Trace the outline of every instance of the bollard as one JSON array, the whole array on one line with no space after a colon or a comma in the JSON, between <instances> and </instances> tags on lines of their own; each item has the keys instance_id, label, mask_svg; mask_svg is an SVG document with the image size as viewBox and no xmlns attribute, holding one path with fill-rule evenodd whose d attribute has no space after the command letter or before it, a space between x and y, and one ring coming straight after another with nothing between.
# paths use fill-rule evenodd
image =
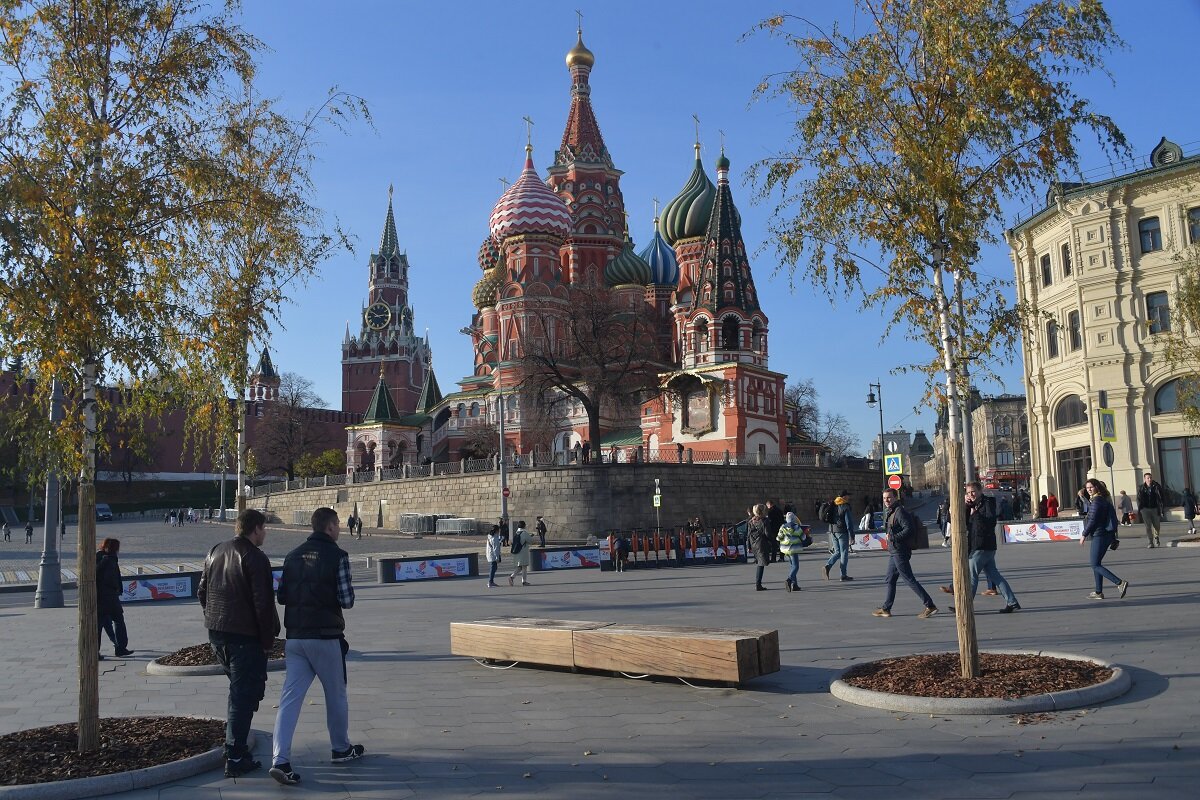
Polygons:
<instances>
[{"instance_id":1,"label":"bollard","mask_svg":"<svg viewBox=\"0 0 1200 800\"><path fill-rule=\"evenodd\" d=\"M136 568L136 574L140 575L145 573L143 567L139 566L137 567Z\"/></svg>"}]
</instances>

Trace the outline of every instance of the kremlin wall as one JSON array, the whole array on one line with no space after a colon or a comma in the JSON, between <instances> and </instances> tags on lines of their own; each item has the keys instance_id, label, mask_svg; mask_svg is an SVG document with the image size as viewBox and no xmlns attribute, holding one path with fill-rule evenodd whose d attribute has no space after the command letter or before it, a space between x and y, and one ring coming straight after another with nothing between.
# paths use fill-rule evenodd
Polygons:
<instances>
[{"instance_id":1,"label":"kremlin wall","mask_svg":"<svg viewBox=\"0 0 1200 800\"><path fill-rule=\"evenodd\" d=\"M543 514L549 526L549 540L581 540L609 529L655 528L656 517L653 499L656 478L662 491L661 526L677 527L698 514L707 526L743 520L750 505L770 499L794 505L801 520L822 534L827 526L814 520L814 502L845 492L851 496L854 516L861 516L864 495L878 504L882 478L877 470L745 465L636 463L632 464L605 464L513 470L508 473L509 513L513 521L526 520L532 530L536 515ZM294 490L276 495L255 497L251 505L288 524L308 518L319 505L335 508L343 520L356 510L363 515L364 527L397 530L400 513L445 514L477 519L479 531L486 531L500 517L499 473L486 472Z\"/></svg>"}]
</instances>

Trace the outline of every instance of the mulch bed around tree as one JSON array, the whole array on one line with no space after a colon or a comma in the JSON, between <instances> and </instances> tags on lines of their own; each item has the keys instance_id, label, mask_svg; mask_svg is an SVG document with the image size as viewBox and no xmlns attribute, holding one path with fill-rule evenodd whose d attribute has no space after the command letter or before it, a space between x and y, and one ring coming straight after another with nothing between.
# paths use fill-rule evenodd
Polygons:
<instances>
[{"instance_id":1,"label":"mulch bed around tree","mask_svg":"<svg viewBox=\"0 0 1200 800\"><path fill-rule=\"evenodd\" d=\"M184 648L162 657L156 659L156 663L165 666L201 666L214 665L218 663L210 645L206 643ZM274 646L269 656L269 660L279 660L285 658L285 640L276 638Z\"/></svg>"},{"instance_id":2,"label":"mulch bed around tree","mask_svg":"<svg viewBox=\"0 0 1200 800\"><path fill-rule=\"evenodd\" d=\"M0 737L0 785L36 784L120 773L164 764L201 754L223 745L225 725L223 721L182 717L127 717L123 718L101 718L100 723L100 749L87 753L77 753L77 724L69 723L15 732Z\"/></svg>"},{"instance_id":3,"label":"mulch bed around tree","mask_svg":"<svg viewBox=\"0 0 1200 800\"><path fill-rule=\"evenodd\" d=\"M1104 682L1113 675L1112 669L1087 662L1029 654L980 653L980 677L976 679L961 679L959 657L957 652L906 656L854 666L842 676L842 680L855 687L892 694L924 697L1017 699L1052 692L1082 688Z\"/></svg>"}]
</instances>

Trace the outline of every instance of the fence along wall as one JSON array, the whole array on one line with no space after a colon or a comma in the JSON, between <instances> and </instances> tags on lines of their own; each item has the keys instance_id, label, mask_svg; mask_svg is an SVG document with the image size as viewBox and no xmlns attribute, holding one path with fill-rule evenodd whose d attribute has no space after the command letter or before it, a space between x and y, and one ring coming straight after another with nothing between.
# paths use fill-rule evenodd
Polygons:
<instances>
[{"instance_id":1,"label":"fence along wall","mask_svg":"<svg viewBox=\"0 0 1200 800\"><path fill-rule=\"evenodd\" d=\"M794 504L802 521L815 522L814 502L848 491L855 516L861 515L865 495L878 504L882 481L879 471L775 466L734 466L699 464L604 464L514 471L509 473L509 511L514 520L526 520L531 529L538 513L547 519L550 539L579 539L614 528L653 528L657 522L653 502L656 478L662 488L661 523L665 527L673 527L698 514L706 525L743 519L749 505L771 499ZM400 514L449 515L474 518L487 528L499 517L500 497L498 472L485 472L301 489L254 498L251 505L268 511L282 520L305 519L317 506L332 506L344 519L357 508L367 528L400 529Z\"/></svg>"}]
</instances>

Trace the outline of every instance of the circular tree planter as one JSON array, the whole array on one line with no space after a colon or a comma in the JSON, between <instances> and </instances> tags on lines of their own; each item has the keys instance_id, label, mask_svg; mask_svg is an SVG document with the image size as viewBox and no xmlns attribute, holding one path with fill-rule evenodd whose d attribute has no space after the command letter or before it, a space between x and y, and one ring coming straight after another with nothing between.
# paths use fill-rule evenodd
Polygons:
<instances>
[{"instance_id":1,"label":"circular tree planter","mask_svg":"<svg viewBox=\"0 0 1200 800\"><path fill-rule=\"evenodd\" d=\"M1179 539L1174 539L1169 542L1169 546L1174 547L1200 547L1200 536L1195 536Z\"/></svg>"},{"instance_id":2,"label":"circular tree planter","mask_svg":"<svg viewBox=\"0 0 1200 800\"><path fill-rule=\"evenodd\" d=\"M223 762L224 721L210 718L173 716L169 717L122 717L102 718L100 723L102 750L83 759L74 751L76 724L72 723L22 731L0 737L0 757L11 765L18 757L26 770L46 779L39 782L0 786L0 800L73 800L137 790L167 783L220 768ZM56 780L54 774L81 774L85 777ZM132 764L140 767L127 771L114 771L114 766ZM253 730L247 740L250 747L254 745ZM154 764L157 758L172 759Z\"/></svg>"},{"instance_id":3,"label":"circular tree planter","mask_svg":"<svg viewBox=\"0 0 1200 800\"><path fill-rule=\"evenodd\" d=\"M1013 687L1000 681L980 686L974 684L964 687L958 678L958 653L914 655L860 664L846 670L829 688L832 695L849 703L893 711L956 715L1005 715L1056 711L1101 703L1124 694L1133 685L1128 672L1113 664L1084 656L1046 651L1002 651L980 652L981 670L986 676L988 667L1016 666L1022 672L1024 688L1015 697ZM1095 682L1089 684L1084 677L1068 688L1049 688L1059 685L1064 661L1091 668L1080 671L1095 675ZM945 694L939 692L938 682L920 678L905 682L906 673L924 674L926 668L938 664L943 671ZM1046 691L1037 691L1040 676L1045 676ZM887 690L865 687L887 685Z\"/></svg>"},{"instance_id":4,"label":"circular tree planter","mask_svg":"<svg viewBox=\"0 0 1200 800\"><path fill-rule=\"evenodd\" d=\"M209 644L205 643L184 648L149 662L145 672L150 675L193 676L222 675L225 669L218 664ZM285 641L277 638L267 665L267 671L277 671L285 668L284 649Z\"/></svg>"}]
</instances>

